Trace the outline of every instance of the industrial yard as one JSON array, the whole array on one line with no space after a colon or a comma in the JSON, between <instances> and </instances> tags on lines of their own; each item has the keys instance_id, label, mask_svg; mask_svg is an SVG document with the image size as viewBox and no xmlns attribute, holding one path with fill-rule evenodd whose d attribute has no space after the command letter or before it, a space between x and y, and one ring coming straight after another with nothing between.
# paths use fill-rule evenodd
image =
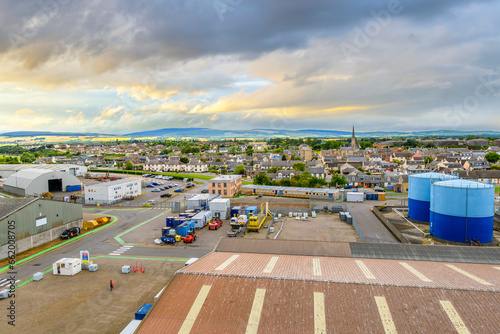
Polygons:
<instances>
[{"instance_id":1,"label":"industrial yard","mask_svg":"<svg viewBox=\"0 0 500 334\"><path fill-rule=\"evenodd\" d=\"M135 260L115 258L98 257L93 260L100 265L100 269L95 272L89 272L85 270L74 276L55 276L49 273L40 282L32 282L21 288L16 298L16 302L18 306L16 328L21 333L33 332L36 323L36 331L40 333L69 333L73 332L100 333L116 333L121 331L133 318L134 313L145 303L153 303L154 298L173 277L175 271L183 266L185 262L147 260L142 262L146 273L136 273L122 274L120 270L122 264L135 265ZM114 290L110 292L109 283L111 279L115 284Z\"/></svg>"}]
</instances>

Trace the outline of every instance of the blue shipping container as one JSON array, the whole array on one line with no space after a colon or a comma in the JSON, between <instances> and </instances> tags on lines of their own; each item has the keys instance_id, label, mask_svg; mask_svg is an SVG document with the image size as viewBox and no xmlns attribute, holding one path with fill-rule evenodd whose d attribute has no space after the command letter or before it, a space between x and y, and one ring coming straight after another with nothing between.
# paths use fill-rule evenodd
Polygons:
<instances>
[{"instance_id":1,"label":"blue shipping container","mask_svg":"<svg viewBox=\"0 0 500 334\"><path fill-rule=\"evenodd\" d=\"M143 320L145 317L147 313L148 313L152 306L152 304L144 304L135 314L135 320Z\"/></svg>"},{"instance_id":2,"label":"blue shipping container","mask_svg":"<svg viewBox=\"0 0 500 334\"><path fill-rule=\"evenodd\" d=\"M247 207L246 212L246 214L248 217L251 212L253 215L257 215L257 206L251 206Z\"/></svg>"},{"instance_id":3,"label":"blue shipping container","mask_svg":"<svg viewBox=\"0 0 500 334\"><path fill-rule=\"evenodd\" d=\"M66 186L66 191L68 192L81 191L81 185L77 185L69 186L70 185Z\"/></svg>"}]
</instances>

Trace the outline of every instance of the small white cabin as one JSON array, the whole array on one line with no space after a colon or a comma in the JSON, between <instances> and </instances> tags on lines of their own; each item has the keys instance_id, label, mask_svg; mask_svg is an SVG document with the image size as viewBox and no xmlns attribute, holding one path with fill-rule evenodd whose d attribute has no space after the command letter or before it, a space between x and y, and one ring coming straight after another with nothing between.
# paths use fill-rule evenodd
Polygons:
<instances>
[{"instance_id":1,"label":"small white cabin","mask_svg":"<svg viewBox=\"0 0 500 334\"><path fill-rule=\"evenodd\" d=\"M53 274L56 275L65 275L70 276L75 275L81 271L82 269L82 263L81 259L77 258L63 258L53 263Z\"/></svg>"}]
</instances>

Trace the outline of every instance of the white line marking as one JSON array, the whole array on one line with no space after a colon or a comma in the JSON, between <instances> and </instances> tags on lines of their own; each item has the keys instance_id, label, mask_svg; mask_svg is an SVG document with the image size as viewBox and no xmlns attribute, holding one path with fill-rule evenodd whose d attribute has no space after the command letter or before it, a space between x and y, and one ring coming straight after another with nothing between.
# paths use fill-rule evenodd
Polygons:
<instances>
[{"instance_id":1,"label":"white line marking","mask_svg":"<svg viewBox=\"0 0 500 334\"><path fill-rule=\"evenodd\" d=\"M251 311L247 325L246 334L256 334L258 330L261 315L264 302L265 295L266 293L266 289L257 289L255 293L254 299Z\"/></svg>"},{"instance_id":2,"label":"white line marking","mask_svg":"<svg viewBox=\"0 0 500 334\"><path fill-rule=\"evenodd\" d=\"M263 273L271 273L275 266L279 258L280 257L276 257L272 256L267 265L263 271Z\"/></svg>"},{"instance_id":3,"label":"white line marking","mask_svg":"<svg viewBox=\"0 0 500 334\"><path fill-rule=\"evenodd\" d=\"M183 323L183 324L178 333L186 334L190 333L195 321L206 299L211 288L211 285L203 285L198 294L186 318Z\"/></svg>"},{"instance_id":4,"label":"white line marking","mask_svg":"<svg viewBox=\"0 0 500 334\"><path fill-rule=\"evenodd\" d=\"M456 330L459 334L470 334L470 332L466 326L462 319L450 301L442 300L440 300L441 305L447 314L449 318Z\"/></svg>"},{"instance_id":5,"label":"white line marking","mask_svg":"<svg viewBox=\"0 0 500 334\"><path fill-rule=\"evenodd\" d=\"M500 267L492 267L495 269L500 270Z\"/></svg>"},{"instance_id":6,"label":"white line marking","mask_svg":"<svg viewBox=\"0 0 500 334\"><path fill-rule=\"evenodd\" d=\"M476 276L465 271L455 266L450 264L446 264L446 266L471 279L483 285L494 285L490 283L481 279Z\"/></svg>"},{"instance_id":7,"label":"white line marking","mask_svg":"<svg viewBox=\"0 0 500 334\"><path fill-rule=\"evenodd\" d=\"M314 333L317 334L326 334L326 321L325 312L324 293L318 292L314 292Z\"/></svg>"},{"instance_id":8,"label":"white line marking","mask_svg":"<svg viewBox=\"0 0 500 334\"><path fill-rule=\"evenodd\" d=\"M214 269L217 270L223 270L239 257L239 255L234 255L232 256L216 268Z\"/></svg>"},{"instance_id":9,"label":"white line marking","mask_svg":"<svg viewBox=\"0 0 500 334\"><path fill-rule=\"evenodd\" d=\"M414 268L408 264L404 262L399 262L402 266L419 278L421 280L425 282L432 282L432 280L431 280Z\"/></svg>"},{"instance_id":10,"label":"white line marking","mask_svg":"<svg viewBox=\"0 0 500 334\"><path fill-rule=\"evenodd\" d=\"M374 296L375 300L384 329L385 333L388 334L396 334L397 332L395 325L393 321L392 316L385 297L381 296Z\"/></svg>"},{"instance_id":11,"label":"white line marking","mask_svg":"<svg viewBox=\"0 0 500 334\"><path fill-rule=\"evenodd\" d=\"M119 256L122 254L111 253L108 255Z\"/></svg>"},{"instance_id":12,"label":"white line marking","mask_svg":"<svg viewBox=\"0 0 500 334\"><path fill-rule=\"evenodd\" d=\"M322 276L322 273L320 259L318 258L313 258L313 275L316 276Z\"/></svg>"},{"instance_id":13,"label":"white line marking","mask_svg":"<svg viewBox=\"0 0 500 334\"><path fill-rule=\"evenodd\" d=\"M366 278L371 279L375 279L375 277L364 263L360 260L357 260L355 261L358 266L361 270L365 276Z\"/></svg>"}]
</instances>

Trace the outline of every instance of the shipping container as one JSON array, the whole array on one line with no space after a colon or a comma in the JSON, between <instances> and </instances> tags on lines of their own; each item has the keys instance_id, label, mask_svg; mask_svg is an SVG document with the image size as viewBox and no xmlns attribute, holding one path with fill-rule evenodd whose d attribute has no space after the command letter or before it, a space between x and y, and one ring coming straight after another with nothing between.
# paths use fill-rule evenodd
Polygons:
<instances>
[{"instance_id":1,"label":"shipping container","mask_svg":"<svg viewBox=\"0 0 500 334\"><path fill-rule=\"evenodd\" d=\"M231 207L230 216L233 217L237 217L239 215L239 211L241 207L237 206L236 206L232 208Z\"/></svg>"},{"instance_id":2,"label":"shipping container","mask_svg":"<svg viewBox=\"0 0 500 334\"><path fill-rule=\"evenodd\" d=\"M148 313L152 306L152 304L144 304L135 314L135 320L143 320L147 313Z\"/></svg>"},{"instance_id":3,"label":"shipping container","mask_svg":"<svg viewBox=\"0 0 500 334\"><path fill-rule=\"evenodd\" d=\"M385 193L381 192L383 193L378 193L378 200L381 201L385 201Z\"/></svg>"},{"instance_id":4,"label":"shipping container","mask_svg":"<svg viewBox=\"0 0 500 334\"><path fill-rule=\"evenodd\" d=\"M251 212L253 215L257 215L258 213L258 211L257 206L249 206L248 208L247 206L246 213L244 213L248 216L249 216Z\"/></svg>"},{"instance_id":5,"label":"shipping container","mask_svg":"<svg viewBox=\"0 0 500 334\"><path fill-rule=\"evenodd\" d=\"M364 194L359 192L347 192L346 195L346 201L349 202L363 202L364 200Z\"/></svg>"}]
</instances>

